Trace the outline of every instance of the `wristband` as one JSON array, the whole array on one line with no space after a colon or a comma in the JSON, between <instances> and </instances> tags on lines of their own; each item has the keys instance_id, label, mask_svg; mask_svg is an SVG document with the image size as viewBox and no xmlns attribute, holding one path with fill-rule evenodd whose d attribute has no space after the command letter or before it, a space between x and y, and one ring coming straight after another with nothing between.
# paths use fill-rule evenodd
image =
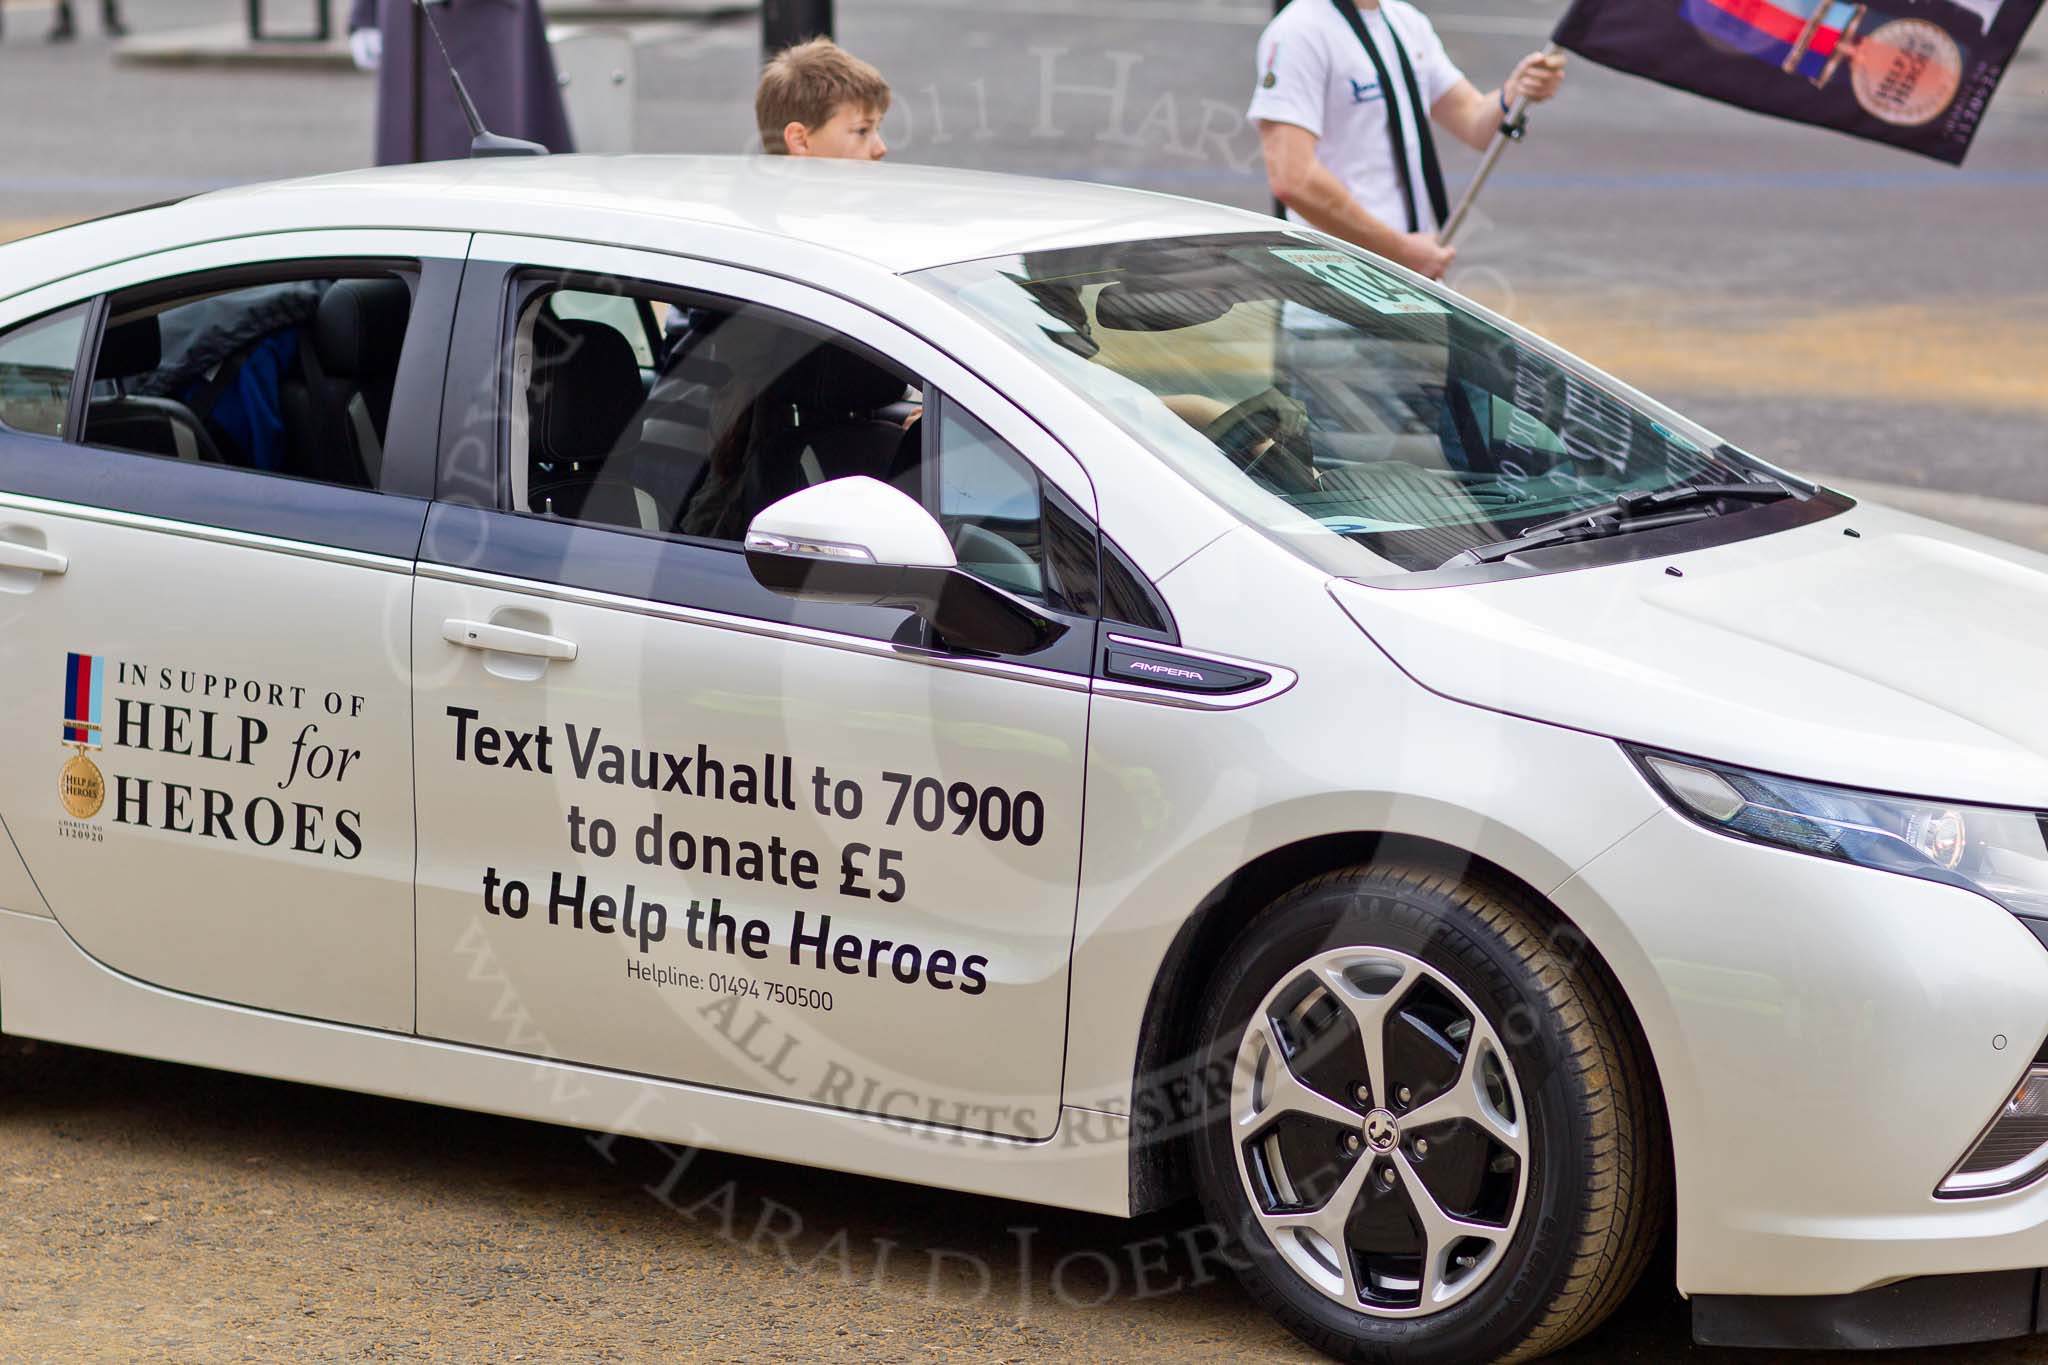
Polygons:
<instances>
[{"instance_id":1,"label":"wristband","mask_svg":"<svg viewBox=\"0 0 2048 1365\"><path fill-rule=\"evenodd\" d=\"M1504 115L1512 113L1512 108L1505 94L1505 87L1503 86L1497 93L1497 97Z\"/></svg>"}]
</instances>

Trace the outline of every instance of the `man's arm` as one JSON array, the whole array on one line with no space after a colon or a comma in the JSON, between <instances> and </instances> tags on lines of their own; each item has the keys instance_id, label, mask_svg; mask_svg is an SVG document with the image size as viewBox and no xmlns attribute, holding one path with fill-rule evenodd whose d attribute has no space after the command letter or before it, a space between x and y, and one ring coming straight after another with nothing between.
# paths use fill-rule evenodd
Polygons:
<instances>
[{"instance_id":1,"label":"man's arm","mask_svg":"<svg viewBox=\"0 0 2048 1365\"><path fill-rule=\"evenodd\" d=\"M1461 79L1430 108L1432 120L1475 150L1485 150L1507 116L1505 107L1524 97L1534 104L1553 98L1562 83L1565 58L1562 54L1534 53L1522 59L1501 89L1481 94L1468 80Z\"/></svg>"},{"instance_id":2,"label":"man's arm","mask_svg":"<svg viewBox=\"0 0 2048 1365\"><path fill-rule=\"evenodd\" d=\"M1258 126L1270 185L1274 196L1318 229L1403 264L1429 278L1440 279L1455 258L1455 249L1439 245L1433 235L1400 231L1366 211L1317 156L1318 138L1306 129L1283 122L1260 120Z\"/></svg>"}]
</instances>

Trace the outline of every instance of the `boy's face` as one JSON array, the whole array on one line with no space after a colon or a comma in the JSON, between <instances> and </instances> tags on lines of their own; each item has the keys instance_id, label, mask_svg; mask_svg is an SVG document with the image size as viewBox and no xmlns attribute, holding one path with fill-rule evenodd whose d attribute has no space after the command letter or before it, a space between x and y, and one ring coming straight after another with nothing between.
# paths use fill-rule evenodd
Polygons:
<instances>
[{"instance_id":1,"label":"boy's face","mask_svg":"<svg viewBox=\"0 0 2048 1365\"><path fill-rule=\"evenodd\" d=\"M785 128L784 141L791 155L851 159L880 160L888 151L880 132L882 117L877 110L841 105L824 124L808 128L798 122L792 122Z\"/></svg>"}]
</instances>

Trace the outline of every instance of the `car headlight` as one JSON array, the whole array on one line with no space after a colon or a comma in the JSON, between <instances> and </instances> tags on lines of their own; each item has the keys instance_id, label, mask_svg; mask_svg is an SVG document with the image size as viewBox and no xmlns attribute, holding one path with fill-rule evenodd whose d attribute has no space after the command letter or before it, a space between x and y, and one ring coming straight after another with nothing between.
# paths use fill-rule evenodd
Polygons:
<instances>
[{"instance_id":1,"label":"car headlight","mask_svg":"<svg viewBox=\"0 0 2048 1365\"><path fill-rule=\"evenodd\" d=\"M1680 811L1716 831L1768 845L1957 886L1984 895L2018 915L2048 921L2048 817L2036 812L1921 800L1785 778L1702 760L1631 748L1629 753L1655 787Z\"/></svg>"}]
</instances>

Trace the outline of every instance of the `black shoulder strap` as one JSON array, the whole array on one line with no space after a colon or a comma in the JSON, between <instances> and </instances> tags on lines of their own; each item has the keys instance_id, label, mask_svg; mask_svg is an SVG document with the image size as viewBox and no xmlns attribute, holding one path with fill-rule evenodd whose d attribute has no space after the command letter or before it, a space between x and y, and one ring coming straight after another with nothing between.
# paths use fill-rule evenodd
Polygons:
<instances>
[{"instance_id":1,"label":"black shoulder strap","mask_svg":"<svg viewBox=\"0 0 2048 1365\"><path fill-rule=\"evenodd\" d=\"M1435 223L1439 229L1448 221L1450 209L1428 111L1424 105L1415 73L1392 17L1387 15L1387 24L1401 68L1411 107L1417 119L1420 158Z\"/></svg>"},{"instance_id":2,"label":"black shoulder strap","mask_svg":"<svg viewBox=\"0 0 2048 1365\"><path fill-rule=\"evenodd\" d=\"M1382 92L1392 153L1407 212L1406 230L1413 233L1421 229L1407 149L1405 126L1385 62L1354 0L1331 0L1354 33L1371 62ZM1411 109L1415 110L1419 151L1432 210L1439 226L1448 219L1449 207L1434 142L1411 63L1389 16L1386 23L1401 67Z\"/></svg>"}]
</instances>

